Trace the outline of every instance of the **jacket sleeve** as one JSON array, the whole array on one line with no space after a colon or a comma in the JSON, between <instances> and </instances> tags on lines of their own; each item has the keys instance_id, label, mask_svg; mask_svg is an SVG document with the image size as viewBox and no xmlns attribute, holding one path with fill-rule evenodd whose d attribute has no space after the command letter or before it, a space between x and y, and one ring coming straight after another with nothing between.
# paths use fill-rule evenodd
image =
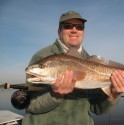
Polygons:
<instances>
[{"instance_id":1,"label":"jacket sleeve","mask_svg":"<svg viewBox=\"0 0 124 125\"><path fill-rule=\"evenodd\" d=\"M58 98L58 99L52 96L51 92L49 91L46 92L46 89L44 93L44 90L43 90L35 93L34 93L29 105L27 109L27 111L32 113L35 114L43 113L48 112L56 108L63 100Z\"/></svg>"},{"instance_id":2,"label":"jacket sleeve","mask_svg":"<svg viewBox=\"0 0 124 125\"><path fill-rule=\"evenodd\" d=\"M90 100L91 104L91 111L97 115L105 114L111 111L115 108L118 103L120 99L120 96L117 98L113 100L110 100L108 96L100 89L97 89L96 92L95 96Z\"/></svg>"}]
</instances>

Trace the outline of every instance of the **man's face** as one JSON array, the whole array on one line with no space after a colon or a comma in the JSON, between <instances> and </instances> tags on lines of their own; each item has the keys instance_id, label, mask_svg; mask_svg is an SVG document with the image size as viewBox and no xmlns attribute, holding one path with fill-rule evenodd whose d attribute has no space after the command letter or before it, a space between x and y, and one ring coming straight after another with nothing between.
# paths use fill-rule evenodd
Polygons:
<instances>
[{"instance_id":1,"label":"man's face","mask_svg":"<svg viewBox=\"0 0 124 125\"><path fill-rule=\"evenodd\" d=\"M78 47L80 46L83 40L84 34L84 30L75 29L77 28L75 26L70 29L67 29L63 27L58 30L59 37L62 42L66 45L69 46L69 45L73 46ZM65 21L64 24L69 24L67 23L72 24L81 24L82 26L82 21L78 19L72 19Z\"/></svg>"}]
</instances>

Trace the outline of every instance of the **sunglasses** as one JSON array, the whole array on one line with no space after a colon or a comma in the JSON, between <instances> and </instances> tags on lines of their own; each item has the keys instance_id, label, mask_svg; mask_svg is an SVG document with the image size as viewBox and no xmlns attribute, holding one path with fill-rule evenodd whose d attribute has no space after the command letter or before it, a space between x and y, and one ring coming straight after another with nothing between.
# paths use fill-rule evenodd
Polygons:
<instances>
[{"instance_id":1,"label":"sunglasses","mask_svg":"<svg viewBox=\"0 0 124 125\"><path fill-rule=\"evenodd\" d=\"M82 30L80 31L84 30L85 27L84 24L78 24L66 23L62 23L64 24L60 24L59 28L62 29L60 28L68 29L72 29L74 27L78 30Z\"/></svg>"}]
</instances>

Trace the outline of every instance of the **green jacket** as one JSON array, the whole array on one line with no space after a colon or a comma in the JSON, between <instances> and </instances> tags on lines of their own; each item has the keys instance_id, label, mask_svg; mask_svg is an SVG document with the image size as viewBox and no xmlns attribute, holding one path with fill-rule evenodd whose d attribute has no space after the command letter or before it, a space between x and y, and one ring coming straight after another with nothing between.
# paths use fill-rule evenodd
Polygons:
<instances>
[{"instance_id":1,"label":"green jacket","mask_svg":"<svg viewBox=\"0 0 124 125\"><path fill-rule=\"evenodd\" d=\"M117 103L119 99L117 99L113 101L109 101L108 97L101 89L85 90L80 90L76 89L71 93L67 95L62 99L58 99L53 96L52 97L51 91L52 91L50 87L48 86L43 86L43 90L38 92L35 92L32 96L31 102L30 103L27 109L27 113L22 121L22 125L94 125L94 122L90 114L90 112L92 112L98 115L106 113L113 109ZM58 41L57 39L56 42L52 45L37 52L32 58L29 65L49 55L58 54L63 53L63 50L61 46ZM90 57L87 52L83 49L82 55L83 59L86 59Z\"/></svg>"}]
</instances>

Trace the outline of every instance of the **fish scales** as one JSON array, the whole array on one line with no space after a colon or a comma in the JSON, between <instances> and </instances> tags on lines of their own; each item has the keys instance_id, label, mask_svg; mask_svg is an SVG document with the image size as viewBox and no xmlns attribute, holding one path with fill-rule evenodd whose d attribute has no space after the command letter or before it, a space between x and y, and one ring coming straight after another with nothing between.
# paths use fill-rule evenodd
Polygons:
<instances>
[{"instance_id":1,"label":"fish scales","mask_svg":"<svg viewBox=\"0 0 124 125\"><path fill-rule=\"evenodd\" d=\"M69 66L73 65L72 66L76 65L76 69L77 68L80 67L78 66L79 64L81 69L82 66L83 68L83 70L85 66L87 70L88 69L95 72L102 74L109 74L116 70L117 70L117 68L106 66L102 64L96 63L95 61L95 63L91 61L84 60L77 58L63 55L61 56L59 55L55 57L54 60L57 60L57 64L59 59L59 62L60 60L59 65L61 64L62 66L64 62L66 66L67 62L69 63Z\"/></svg>"}]
</instances>

